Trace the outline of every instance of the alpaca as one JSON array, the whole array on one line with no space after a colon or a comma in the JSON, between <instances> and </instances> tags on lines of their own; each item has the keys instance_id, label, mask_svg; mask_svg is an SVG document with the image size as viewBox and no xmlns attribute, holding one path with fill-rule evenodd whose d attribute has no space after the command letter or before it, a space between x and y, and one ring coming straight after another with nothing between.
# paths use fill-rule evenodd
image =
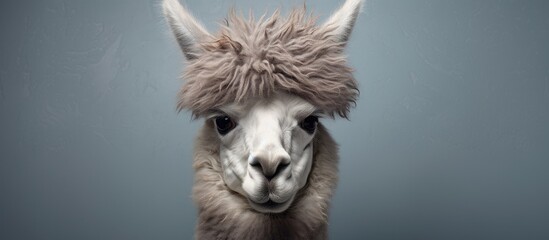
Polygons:
<instances>
[{"instance_id":1,"label":"alpaca","mask_svg":"<svg viewBox=\"0 0 549 240\"><path fill-rule=\"evenodd\" d=\"M320 117L347 117L358 96L357 83L344 56L344 49L358 14L363 4L363 0L348 0L323 25L316 25L314 19L307 15L304 8L294 10L286 17L281 17L277 10L272 16L255 21L252 16L247 20L232 10L218 34L211 34L176 0L163 0L163 12L188 63L183 76L185 82L179 95L178 110L189 109L195 118L205 118L205 124L197 136L194 154L195 183L193 189L193 199L198 207L198 221L195 235L196 239L326 239L329 203L337 182L338 146L319 121Z\"/></svg>"}]
</instances>

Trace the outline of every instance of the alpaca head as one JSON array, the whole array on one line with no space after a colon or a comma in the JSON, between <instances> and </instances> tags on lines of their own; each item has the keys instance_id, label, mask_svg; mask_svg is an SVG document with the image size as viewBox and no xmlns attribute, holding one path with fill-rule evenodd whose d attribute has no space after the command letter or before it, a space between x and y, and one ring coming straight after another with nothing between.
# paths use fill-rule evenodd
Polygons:
<instances>
[{"instance_id":1,"label":"alpaca head","mask_svg":"<svg viewBox=\"0 0 549 240\"><path fill-rule=\"evenodd\" d=\"M259 212L276 213L285 211L292 203L298 191L305 186L314 161L314 138L320 116L338 116L346 117L358 94L356 83L343 55L343 51L363 0L349 0L322 25L317 26L311 17L307 17L304 10L295 10L285 19L276 12L270 17L254 21L252 17L246 20L232 12L218 34L210 34L175 0L164 0L163 7L165 15L188 62L184 75L185 83L180 94L179 109L190 109L194 116L205 118L212 130L217 132L218 141L211 143L219 146L219 162L223 169L222 175L226 186L247 199L251 207Z\"/></svg>"}]
</instances>

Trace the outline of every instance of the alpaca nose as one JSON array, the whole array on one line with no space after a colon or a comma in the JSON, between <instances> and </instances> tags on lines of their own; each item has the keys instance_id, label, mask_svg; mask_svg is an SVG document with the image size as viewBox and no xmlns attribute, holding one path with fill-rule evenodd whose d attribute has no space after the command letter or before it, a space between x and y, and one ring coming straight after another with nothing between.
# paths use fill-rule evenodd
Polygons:
<instances>
[{"instance_id":1,"label":"alpaca nose","mask_svg":"<svg viewBox=\"0 0 549 240\"><path fill-rule=\"evenodd\" d=\"M262 172L266 179L269 181L280 174L290 163L290 159L289 156L280 155L276 156L272 156L270 157L262 155L258 155L252 158L249 164L258 171Z\"/></svg>"}]
</instances>

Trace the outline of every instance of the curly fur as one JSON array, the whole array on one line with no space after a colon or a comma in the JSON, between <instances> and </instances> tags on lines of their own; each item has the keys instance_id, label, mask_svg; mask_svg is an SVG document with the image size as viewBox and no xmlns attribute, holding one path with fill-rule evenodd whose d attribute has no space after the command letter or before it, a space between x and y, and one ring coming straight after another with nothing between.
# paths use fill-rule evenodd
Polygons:
<instances>
[{"instance_id":1,"label":"curly fur","mask_svg":"<svg viewBox=\"0 0 549 240\"><path fill-rule=\"evenodd\" d=\"M200 43L204 51L199 58L190 60L183 77L186 81L180 93L179 109L191 109L195 116L201 116L208 111L228 103L245 101L250 98L267 97L278 91L297 95L323 110L330 116L337 114L343 117L347 117L351 106L355 103L358 96L357 84L352 74L352 69L348 66L343 52L345 45L345 41L338 41L333 35L334 29L330 27L317 27L312 17L306 15L305 8L292 11L288 17L284 18L277 12L265 20L254 21L253 17L246 19L232 11L218 35L210 42Z\"/></svg>"}]
</instances>

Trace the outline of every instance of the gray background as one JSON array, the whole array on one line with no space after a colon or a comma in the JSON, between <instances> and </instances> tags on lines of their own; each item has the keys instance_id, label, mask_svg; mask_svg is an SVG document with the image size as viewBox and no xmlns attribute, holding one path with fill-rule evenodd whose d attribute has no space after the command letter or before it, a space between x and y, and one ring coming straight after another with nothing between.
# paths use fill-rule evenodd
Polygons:
<instances>
[{"instance_id":1,"label":"gray background","mask_svg":"<svg viewBox=\"0 0 549 240\"><path fill-rule=\"evenodd\" d=\"M325 121L341 146L340 182L331 208L330 235L333 239L549 239L549 1L512 1L370 0L356 25L348 51L350 61L360 82L361 97L349 120ZM181 83L178 79L184 61L163 20L156 0L82 1L3 1L0 8L0 239L190 239L193 233L196 211L190 198L192 181L191 159L192 139L202 122L192 121L189 112L177 114L175 110L176 94ZM231 6L245 10L252 8L257 14L280 7L286 11L302 1L203 0L187 1L186 5L213 31ZM307 5L323 19L343 1L309 1Z\"/></svg>"}]
</instances>

